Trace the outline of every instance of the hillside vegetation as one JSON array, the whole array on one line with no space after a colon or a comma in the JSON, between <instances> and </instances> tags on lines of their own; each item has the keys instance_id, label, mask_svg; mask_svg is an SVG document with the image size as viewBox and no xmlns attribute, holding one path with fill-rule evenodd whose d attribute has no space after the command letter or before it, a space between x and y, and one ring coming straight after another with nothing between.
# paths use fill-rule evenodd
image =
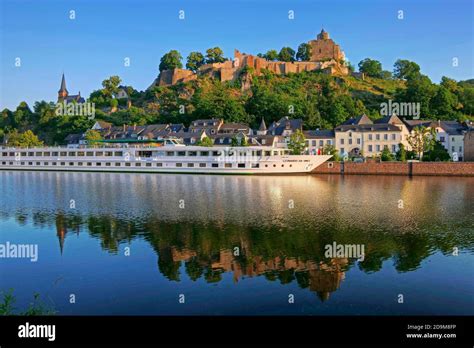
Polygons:
<instances>
[{"instance_id":1,"label":"hillside vegetation","mask_svg":"<svg viewBox=\"0 0 474 348\"><path fill-rule=\"evenodd\" d=\"M0 135L31 130L47 144L62 144L67 134L83 132L97 120L105 120L116 125L129 124L143 125L153 123L183 123L187 126L193 120L201 118L222 118L229 122L245 122L256 128L263 117L268 124L285 116L304 119L306 129L332 128L350 118L364 113L373 119L380 118L380 103L389 101L421 103L421 119L464 120L471 119L474 111L474 85L472 80L458 82L444 76L440 84L435 84L426 76L417 71L404 73L399 71L391 77L368 76L363 80L352 76L340 77L327 75L321 72L306 72L281 76L264 70L260 76L248 67L236 81L223 83L216 79L202 76L196 80L172 86L162 86L139 92L128 86L132 107L126 108L124 99L118 102L112 97L121 81L117 76L104 80L103 87L91 93L88 101L95 103L96 111L94 120L84 116L73 116L55 115L55 103L43 101L35 103L32 108L23 102L14 110L3 109L0 120Z\"/></svg>"}]
</instances>

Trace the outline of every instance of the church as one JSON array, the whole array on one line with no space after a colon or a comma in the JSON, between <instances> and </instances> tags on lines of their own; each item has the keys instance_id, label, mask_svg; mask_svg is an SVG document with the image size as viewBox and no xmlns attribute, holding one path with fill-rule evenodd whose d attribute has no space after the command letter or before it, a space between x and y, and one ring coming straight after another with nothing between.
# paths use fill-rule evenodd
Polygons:
<instances>
[{"instance_id":1,"label":"church","mask_svg":"<svg viewBox=\"0 0 474 348\"><path fill-rule=\"evenodd\" d=\"M65 102L67 103L71 103L75 102L81 104L85 102L85 99L81 96L80 92L76 95L69 95L69 93L66 87L66 83L64 74L63 72L60 90L58 92L58 101L56 102L61 103Z\"/></svg>"}]
</instances>

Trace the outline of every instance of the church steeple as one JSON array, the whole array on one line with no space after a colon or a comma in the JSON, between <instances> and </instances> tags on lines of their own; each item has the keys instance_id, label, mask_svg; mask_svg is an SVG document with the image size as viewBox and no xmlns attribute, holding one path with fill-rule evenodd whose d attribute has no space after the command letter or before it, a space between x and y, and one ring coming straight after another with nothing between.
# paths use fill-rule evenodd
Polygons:
<instances>
[{"instance_id":1,"label":"church steeple","mask_svg":"<svg viewBox=\"0 0 474 348\"><path fill-rule=\"evenodd\" d=\"M58 92L58 99L60 100L66 98L68 96L68 92L66 88L66 85L65 76L63 72L62 77L61 86L59 91Z\"/></svg>"}]
</instances>

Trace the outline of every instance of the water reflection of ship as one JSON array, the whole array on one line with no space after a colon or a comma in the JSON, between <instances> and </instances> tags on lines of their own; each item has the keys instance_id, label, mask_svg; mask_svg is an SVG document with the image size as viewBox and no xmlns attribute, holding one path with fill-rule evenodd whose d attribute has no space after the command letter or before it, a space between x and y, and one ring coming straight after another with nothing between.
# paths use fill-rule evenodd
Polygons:
<instances>
[{"instance_id":1,"label":"water reflection of ship","mask_svg":"<svg viewBox=\"0 0 474 348\"><path fill-rule=\"evenodd\" d=\"M300 260L297 258L289 258L277 257L266 259L260 256L251 256L251 262L241 262L240 258L235 256L232 250L226 249L220 250L219 254L210 260L199 260L199 257L195 251L187 249L178 249L174 247L164 249L160 250L160 258L165 258L169 257L171 261L175 263L188 262L193 259L197 259L200 265L204 268L208 267L215 272L232 272L234 282L237 282L244 277L251 277L265 275L270 275L274 273L290 271L293 279L296 278L300 286L304 287L308 287L311 291L316 292L321 301L327 300L330 294L338 289L346 275L343 270L348 264L348 258L331 259L326 262L316 262L312 260Z\"/></svg>"}]
</instances>

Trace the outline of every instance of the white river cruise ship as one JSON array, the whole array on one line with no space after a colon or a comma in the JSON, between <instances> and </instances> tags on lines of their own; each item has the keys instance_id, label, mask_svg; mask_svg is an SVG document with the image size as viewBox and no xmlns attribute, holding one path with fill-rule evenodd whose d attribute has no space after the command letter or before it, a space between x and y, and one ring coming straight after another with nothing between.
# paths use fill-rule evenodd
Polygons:
<instances>
[{"instance_id":1,"label":"white river cruise ship","mask_svg":"<svg viewBox=\"0 0 474 348\"><path fill-rule=\"evenodd\" d=\"M221 174L277 174L308 173L329 159L330 155L291 155L288 149L261 146L255 147L250 146L240 147L215 147L189 146L168 142L160 146L114 146L109 144L105 146L76 148L56 147L18 148L1 148L0 153L0 169L7 170L67 171L133 172L166 173L198 173Z\"/></svg>"}]
</instances>

